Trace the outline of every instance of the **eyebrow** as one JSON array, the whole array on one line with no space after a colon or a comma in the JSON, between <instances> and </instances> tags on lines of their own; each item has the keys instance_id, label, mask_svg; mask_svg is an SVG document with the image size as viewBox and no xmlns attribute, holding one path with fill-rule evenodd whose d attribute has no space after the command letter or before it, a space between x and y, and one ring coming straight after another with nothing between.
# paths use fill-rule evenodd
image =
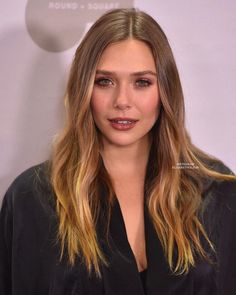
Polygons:
<instances>
[{"instance_id":1,"label":"eyebrow","mask_svg":"<svg viewBox=\"0 0 236 295\"><path fill-rule=\"evenodd\" d=\"M144 71L140 71L131 73L132 76L138 76L145 75L149 74L155 76L156 78L157 74L157 73L150 70L146 70ZM97 69L96 74L113 75L116 75L116 72L104 70L98 70Z\"/></svg>"}]
</instances>

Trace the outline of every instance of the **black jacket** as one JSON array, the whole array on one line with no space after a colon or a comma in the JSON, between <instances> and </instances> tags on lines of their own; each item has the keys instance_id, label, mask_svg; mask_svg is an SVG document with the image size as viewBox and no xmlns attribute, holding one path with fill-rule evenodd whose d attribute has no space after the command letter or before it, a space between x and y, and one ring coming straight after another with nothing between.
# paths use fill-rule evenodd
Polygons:
<instances>
[{"instance_id":1,"label":"black jacket","mask_svg":"<svg viewBox=\"0 0 236 295\"><path fill-rule=\"evenodd\" d=\"M58 222L55 210L55 204L51 188L45 177L44 168L45 164L41 164L26 171L16 179L8 190L4 198L0 218L0 295L7 295L105 295L145 295L140 278L134 256L128 242L124 222L117 199L113 205L109 235L110 244L108 248L104 233L106 221L104 217L100 217L97 229L99 242L109 261L109 267L102 266L102 279L98 279L94 274L89 277L81 258L77 259L76 264L72 267L68 266L66 256L59 262L59 246L56 240ZM188 274L176 276L170 272L159 240L155 232L146 207L145 208L145 233L148 268L146 282L146 295L231 295L236 294L236 182L219 182L213 181L208 186L204 198L201 218L209 236L216 248L216 254L211 253L213 263L198 259L195 267L190 270ZM218 170L229 172L223 164Z\"/></svg>"}]
</instances>

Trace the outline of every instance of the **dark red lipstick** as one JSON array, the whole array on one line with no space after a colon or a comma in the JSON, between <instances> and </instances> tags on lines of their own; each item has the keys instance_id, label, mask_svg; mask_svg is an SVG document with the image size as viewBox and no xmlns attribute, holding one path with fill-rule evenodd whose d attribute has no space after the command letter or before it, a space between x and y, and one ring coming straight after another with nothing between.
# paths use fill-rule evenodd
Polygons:
<instances>
[{"instance_id":1,"label":"dark red lipstick","mask_svg":"<svg viewBox=\"0 0 236 295\"><path fill-rule=\"evenodd\" d=\"M135 126L138 121L138 120L130 118L124 117L119 117L115 118L109 119L110 122L112 127L117 130L124 131L130 130L131 129Z\"/></svg>"}]
</instances>

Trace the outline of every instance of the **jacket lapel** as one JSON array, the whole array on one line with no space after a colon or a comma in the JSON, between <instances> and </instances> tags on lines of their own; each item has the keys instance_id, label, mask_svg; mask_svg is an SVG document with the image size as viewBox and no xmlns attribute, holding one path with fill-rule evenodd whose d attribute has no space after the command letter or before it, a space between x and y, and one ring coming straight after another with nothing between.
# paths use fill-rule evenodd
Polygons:
<instances>
[{"instance_id":1,"label":"jacket lapel","mask_svg":"<svg viewBox=\"0 0 236 295\"><path fill-rule=\"evenodd\" d=\"M125 226L121 210L119 204L117 200L115 200L114 205L112 209L109 232L109 247L105 238L100 241L104 252L107 257L110 266L107 267L103 265L102 270L103 279L105 294L110 295L144 295L144 293L141 281L139 275L135 259L127 238Z\"/></svg>"},{"instance_id":2,"label":"jacket lapel","mask_svg":"<svg viewBox=\"0 0 236 295\"><path fill-rule=\"evenodd\" d=\"M191 290L191 284L187 275L173 275L170 270L168 263L165 257L164 251L161 244L150 217L147 207L145 205L145 231L146 247L146 251L148 266L147 279L146 286L148 295L168 295L179 294L183 295L188 294L188 295L192 294ZM173 258L176 259L176 257Z\"/></svg>"},{"instance_id":3,"label":"jacket lapel","mask_svg":"<svg viewBox=\"0 0 236 295\"><path fill-rule=\"evenodd\" d=\"M104 294L111 295L144 295L144 292L134 255L128 241L124 221L119 203L117 199L115 199L111 215L108 240L105 237L105 230L107 223L107 217L100 219L98 230L100 244L109 264L108 266L102 265L102 271L104 290ZM147 207L145 205L144 210L145 233L146 247L146 251L148 267L146 285L146 295L157 295L186 294L184 290L189 290L189 287L186 287L187 282L189 285L188 276L178 276L171 274L168 264L166 260L162 246L151 220Z\"/></svg>"}]
</instances>

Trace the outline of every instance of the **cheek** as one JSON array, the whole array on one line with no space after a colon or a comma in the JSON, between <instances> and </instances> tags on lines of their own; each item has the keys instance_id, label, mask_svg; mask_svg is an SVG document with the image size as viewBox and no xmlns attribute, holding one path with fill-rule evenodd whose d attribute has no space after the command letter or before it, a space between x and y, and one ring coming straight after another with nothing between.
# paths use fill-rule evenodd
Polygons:
<instances>
[{"instance_id":1,"label":"cheek","mask_svg":"<svg viewBox=\"0 0 236 295\"><path fill-rule=\"evenodd\" d=\"M104 117L106 117L106 115L110 107L109 104L109 99L103 94L95 92L96 93L93 93L91 100L91 110L95 121L98 121L103 120Z\"/></svg>"},{"instance_id":2,"label":"cheek","mask_svg":"<svg viewBox=\"0 0 236 295\"><path fill-rule=\"evenodd\" d=\"M160 110L161 103L160 99L158 95L154 94L153 96L150 96L143 100L141 105L140 106L141 109L144 115L148 118L157 118Z\"/></svg>"},{"instance_id":3,"label":"cheek","mask_svg":"<svg viewBox=\"0 0 236 295\"><path fill-rule=\"evenodd\" d=\"M101 96L101 95L97 94L99 93L94 92L92 95L91 102L91 107L93 114L94 114L102 112L104 103L104 101Z\"/></svg>"}]
</instances>

